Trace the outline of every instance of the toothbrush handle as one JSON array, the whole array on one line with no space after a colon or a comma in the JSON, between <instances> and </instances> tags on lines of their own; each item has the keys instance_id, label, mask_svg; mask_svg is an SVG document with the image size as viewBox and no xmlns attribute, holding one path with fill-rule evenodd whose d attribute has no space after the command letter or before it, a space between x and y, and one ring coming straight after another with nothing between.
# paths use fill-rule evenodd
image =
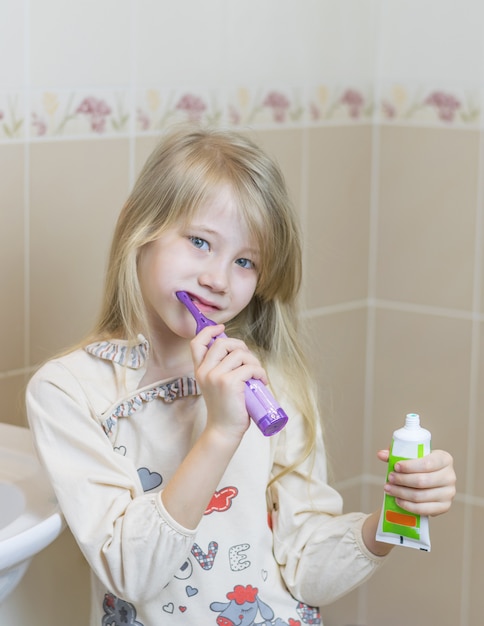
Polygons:
<instances>
[{"instance_id":1,"label":"toothbrush handle","mask_svg":"<svg viewBox=\"0 0 484 626\"><path fill-rule=\"evenodd\" d=\"M278 404L266 386L260 380L254 379L250 379L246 382L245 395L246 408L250 416L265 436L269 436L278 432L284 427L288 420L288 416ZM177 291L176 295L189 311L195 320L196 324L196 334L207 326L216 324L202 313L192 301L188 293L184 291ZM218 337L227 337L226 333L221 333ZM209 346L210 347L217 336L210 341Z\"/></svg>"},{"instance_id":2,"label":"toothbrush handle","mask_svg":"<svg viewBox=\"0 0 484 626\"><path fill-rule=\"evenodd\" d=\"M288 420L288 416L279 405L267 387L260 380L251 378L247 381L244 395L247 411L264 436L270 436L280 431L286 424ZM227 337L226 333L222 333L217 337ZM216 338L213 338L209 345L210 347Z\"/></svg>"},{"instance_id":3,"label":"toothbrush handle","mask_svg":"<svg viewBox=\"0 0 484 626\"><path fill-rule=\"evenodd\" d=\"M265 437L275 434L284 428L289 418L284 411L279 405L267 387L260 380L254 379L250 379L246 381L245 396L246 407L249 414Z\"/></svg>"}]
</instances>

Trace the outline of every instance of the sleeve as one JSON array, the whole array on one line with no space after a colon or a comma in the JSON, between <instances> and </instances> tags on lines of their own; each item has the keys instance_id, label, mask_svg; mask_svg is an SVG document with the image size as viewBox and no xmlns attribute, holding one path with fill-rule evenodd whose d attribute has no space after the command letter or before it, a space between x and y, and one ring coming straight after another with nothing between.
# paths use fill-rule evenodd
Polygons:
<instances>
[{"instance_id":1,"label":"sleeve","mask_svg":"<svg viewBox=\"0 0 484 626\"><path fill-rule=\"evenodd\" d=\"M58 361L47 363L29 382L26 398L28 418L38 453L48 474L65 519L92 569L107 589L126 600L135 603L151 599L169 582L188 554L196 531L183 528L172 519L164 508L159 493L144 494L136 469L129 460L115 452L90 407L84 391L77 379Z\"/></svg>"},{"instance_id":2,"label":"sleeve","mask_svg":"<svg viewBox=\"0 0 484 626\"><path fill-rule=\"evenodd\" d=\"M357 586L370 576L387 558L374 555L366 548L362 536L362 527L367 515L360 513L342 514L342 498L327 482L326 458L322 433L319 425L315 453L292 472L275 481L269 489L273 512L274 552L285 583L293 596L310 605L319 607L331 603ZM274 475L293 463L302 448L304 439L302 419L293 413L285 429L280 434L274 457Z\"/></svg>"}]
</instances>

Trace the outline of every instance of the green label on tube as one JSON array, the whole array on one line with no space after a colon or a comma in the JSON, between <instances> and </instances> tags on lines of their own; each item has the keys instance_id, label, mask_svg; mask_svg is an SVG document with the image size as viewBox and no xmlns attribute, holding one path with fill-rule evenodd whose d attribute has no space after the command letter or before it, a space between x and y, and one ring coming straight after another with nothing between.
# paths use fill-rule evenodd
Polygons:
<instances>
[{"instance_id":1,"label":"green label on tube","mask_svg":"<svg viewBox=\"0 0 484 626\"><path fill-rule=\"evenodd\" d=\"M410 513L399 507L393 496L385 494L384 499L384 505L382 525L382 531L392 533L418 540L420 539L420 515ZM407 460L407 457L394 456L391 450L388 465L387 480L389 475L394 469L395 464L399 461ZM418 458L424 457L424 444L418 444Z\"/></svg>"}]
</instances>

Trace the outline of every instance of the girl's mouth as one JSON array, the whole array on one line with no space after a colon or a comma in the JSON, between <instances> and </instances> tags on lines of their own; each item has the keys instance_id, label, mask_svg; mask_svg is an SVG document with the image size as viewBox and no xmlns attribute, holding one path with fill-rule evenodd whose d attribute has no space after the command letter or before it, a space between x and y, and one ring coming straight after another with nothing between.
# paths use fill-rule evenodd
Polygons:
<instances>
[{"instance_id":1,"label":"girl's mouth","mask_svg":"<svg viewBox=\"0 0 484 626\"><path fill-rule=\"evenodd\" d=\"M187 292L187 294L190 299L195 305L198 309L204 312L216 312L220 310L220 307L213 303L195 295Z\"/></svg>"}]
</instances>

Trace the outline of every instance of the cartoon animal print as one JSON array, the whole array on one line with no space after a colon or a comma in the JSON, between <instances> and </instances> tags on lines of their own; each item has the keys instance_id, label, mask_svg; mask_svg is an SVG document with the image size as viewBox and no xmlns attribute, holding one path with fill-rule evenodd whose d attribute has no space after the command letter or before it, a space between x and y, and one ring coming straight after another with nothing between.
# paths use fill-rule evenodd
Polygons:
<instances>
[{"instance_id":1,"label":"cartoon animal print","mask_svg":"<svg viewBox=\"0 0 484 626\"><path fill-rule=\"evenodd\" d=\"M213 566L216 555L218 551L218 543L212 540L209 544L207 553L204 553L198 544L194 543L191 550L192 555L196 558L197 561L204 570L210 570Z\"/></svg>"},{"instance_id":2,"label":"cartoon animal print","mask_svg":"<svg viewBox=\"0 0 484 626\"><path fill-rule=\"evenodd\" d=\"M258 594L258 589L250 585L246 586L236 585L233 590L225 595L230 602L213 602L210 606L211 610L219 613L216 622L218 626L257 626L257 624L268 626L290 626L278 617L274 622L274 613L271 607L259 599ZM255 622L258 615L262 618L263 622Z\"/></svg>"},{"instance_id":3,"label":"cartoon animal print","mask_svg":"<svg viewBox=\"0 0 484 626\"><path fill-rule=\"evenodd\" d=\"M208 515L214 512L223 512L229 509L232 505L232 501L238 494L238 488L231 486L227 486L215 492L212 497L203 515Z\"/></svg>"},{"instance_id":4,"label":"cartoon animal print","mask_svg":"<svg viewBox=\"0 0 484 626\"><path fill-rule=\"evenodd\" d=\"M105 613L102 619L102 626L143 626L143 624L136 620L136 610L133 605L117 597L110 593L106 593L104 597L103 606Z\"/></svg>"}]
</instances>

